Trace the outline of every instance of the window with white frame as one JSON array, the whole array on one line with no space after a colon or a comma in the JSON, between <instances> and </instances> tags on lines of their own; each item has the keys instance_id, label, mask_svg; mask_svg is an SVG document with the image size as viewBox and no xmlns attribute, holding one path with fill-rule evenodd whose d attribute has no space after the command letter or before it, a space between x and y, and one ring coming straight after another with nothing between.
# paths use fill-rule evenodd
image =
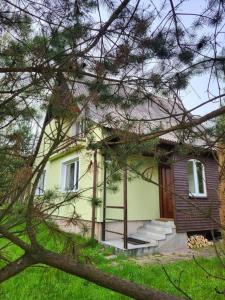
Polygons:
<instances>
[{"instance_id":1,"label":"window with white frame","mask_svg":"<svg viewBox=\"0 0 225 300\"><path fill-rule=\"evenodd\" d=\"M188 161L188 174L189 192L189 196L198 197L205 197L207 196L206 185L205 173L204 164L198 160L194 159L192 159Z\"/></svg>"},{"instance_id":2,"label":"window with white frame","mask_svg":"<svg viewBox=\"0 0 225 300\"><path fill-rule=\"evenodd\" d=\"M78 120L75 122L74 123L72 126L72 136L79 137L84 137L85 131L85 120L83 119L84 120L79 120L78 122Z\"/></svg>"},{"instance_id":3,"label":"window with white frame","mask_svg":"<svg viewBox=\"0 0 225 300\"><path fill-rule=\"evenodd\" d=\"M78 190L79 172L79 159L77 158L72 160L71 160L62 164L62 191L76 191Z\"/></svg>"},{"instance_id":4,"label":"window with white frame","mask_svg":"<svg viewBox=\"0 0 225 300\"><path fill-rule=\"evenodd\" d=\"M46 170L43 170L43 171L39 178L35 194L41 196L39 195L43 195L44 194L45 186Z\"/></svg>"}]
</instances>

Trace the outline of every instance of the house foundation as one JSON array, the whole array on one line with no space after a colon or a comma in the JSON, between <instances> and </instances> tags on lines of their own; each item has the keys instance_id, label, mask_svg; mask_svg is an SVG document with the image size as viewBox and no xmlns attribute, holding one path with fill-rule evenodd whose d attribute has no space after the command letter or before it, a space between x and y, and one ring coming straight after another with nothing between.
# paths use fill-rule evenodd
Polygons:
<instances>
[{"instance_id":1,"label":"house foundation","mask_svg":"<svg viewBox=\"0 0 225 300\"><path fill-rule=\"evenodd\" d=\"M95 228L95 236L97 240L107 247L114 247L116 252L122 252L128 255L135 255L139 256L149 254L164 253L183 252L188 251L187 242L187 233L177 233L174 221L168 220L170 221L151 220L153 221L128 221L127 249L124 248L123 231L123 222L107 222L107 235L105 241L102 241L102 223L96 221ZM91 236L91 226L92 222L83 220L76 223L78 224L72 224L67 218L57 218L55 221L59 228L67 232L79 234L89 237ZM117 234L121 232L121 235Z\"/></svg>"},{"instance_id":2,"label":"house foundation","mask_svg":"<svg viewBox=\"0 0 225 300\"><path fill-rule=\"evenodd\" d=\"M91 235L91 231L92 221L84 220L80 220L76 222L76 224L72 223L68 218L58 217L54 217L54 221L59 227L62 231L78 234L85 235L83 236L90 237ZM108 230L120 233L123 235L123 230L124 222L122 221L117 221L115 222L107 222L107 228ZM128 235L134 234L140 226L142 226L149 221L129 221L127 222L128 226ZM102 241L102 222L96 222L95 225L95 237L99 242ZM120 235L111 232L107 232L106 239L107 240L117 240Z\"/></svg>"}]
</instances>

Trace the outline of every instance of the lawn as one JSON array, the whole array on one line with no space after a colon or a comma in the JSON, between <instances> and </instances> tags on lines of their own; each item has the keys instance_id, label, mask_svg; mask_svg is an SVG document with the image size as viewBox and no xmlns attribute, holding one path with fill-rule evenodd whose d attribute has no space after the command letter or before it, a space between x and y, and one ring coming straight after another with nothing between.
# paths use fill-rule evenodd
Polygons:
<instances>
[{"instance_id":1,"label":"lawn","mask_svg":"<svg viewBox=\"0 0 225 300\"><path fill-rule=\"evenodd\" d=\"M79 278L72 276L51 268L42 266L35 266L26 270L22 273L2 284L0 288L0 299L21 300L54 300L81 299L100 300L129 299L129 298L103 288L97 286ZM112 253L112 249L105 249L98 244L92 243L88 247L80 249L80 255L82 255L82 259L90 262L94 264L99 268L103 270L153 288L173 294L180 295L167 278L165 272L160 264L147 265L141 266L121 255L113 259L107 259L107 256ZM170 277L177 285L180 281L180 287L184 289L193 299L224 299L224 296L217 293L216 291L224 291L224 281L210 277L193 261L181 261L168 264L164 266ZM211 273L216 275L225 277L225 271L221 266L217 258L199 258L198 262ZM46 230L42 228L38 238L50 249L62 249L63 242L61 238L54 239L52 234L49 235ZM18 255L20 250L12 246L8 251L8 255L13 254L15 259ZM77 243L82 244L84 241L80 238L75 238ZM1 245L5 242L2 239Z\"/></svg>"}]
</instances>

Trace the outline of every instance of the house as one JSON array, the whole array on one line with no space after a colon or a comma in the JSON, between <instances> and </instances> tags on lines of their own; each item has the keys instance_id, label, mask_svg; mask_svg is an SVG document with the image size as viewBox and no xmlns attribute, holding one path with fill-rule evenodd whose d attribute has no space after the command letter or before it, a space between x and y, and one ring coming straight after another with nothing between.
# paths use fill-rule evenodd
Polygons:
<instances>
[{"instance_id":1,"label":"house","mask_svg":"<svg viewBox=\"0 0 225 300\"><path fill-rule=\"evenodd\" d=\"M186 249L187 233L217 229L219 225L218 172L217 164L213 153L207 150L199 138L201 130L196 130L196 136L192 137L185 130L162 135L151 143L136 144L137 137L173 126L178 123L184 115L184 109L173 101L153 97L132 108L120 108L111 106L99 107L91 104L83 111L79 110L79 104L75 110L78 116L75 122L69 126L66 119L62 131L67 132L63 144L50 156L37 186L37 195L41 198L46 190L57 190L57 203L61 204L51 212L52 217L63 229L75 232L85 231L94 234L95 238L117 248L139 254L173 250ZM36 164L45 156L51 145L51 139L56 133L57 121L51 114L46 121L47 125ZM66 101L74 101L73 91L69 90L65 83L58 89L62 99ZM123 155L127 148L129 156ZM111 180L116 173L118 178Z\"/></svg>"}]
</instances>

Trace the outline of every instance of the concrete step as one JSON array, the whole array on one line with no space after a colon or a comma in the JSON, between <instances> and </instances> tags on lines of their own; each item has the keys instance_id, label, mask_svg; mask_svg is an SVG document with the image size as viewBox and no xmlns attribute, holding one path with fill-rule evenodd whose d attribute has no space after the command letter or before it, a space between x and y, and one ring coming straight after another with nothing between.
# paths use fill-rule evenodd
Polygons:
<instances>
[{"instance_id":1,"label":"concrete step","mask_svg":"<svg viewBox=\"0 0 225 300\"><path fill-rule=\"evenodd\" d=\"M140 240L147 242L144 244L140 244L136 245L128 242L128 249L124 249L124 242L122 238L118 240L107 241L103 242L106 246L114 246L116 249L116 251L122 251L126 254L139 255L159 253L169 252L173 251L173 252L177 249L187 249L187 235L182 233L176 233L174 221L170 220L155 220L147 222L142 226L138 228L136 232L128 236Z\"/></svg>"},{"instance_id":2,"label":"concrete step","mask_svg":"<svg viewBox=\"0 0 225 300\"><path fill-rule=\"evenodd\" d=\"M150 229L144 227L140 227L139 229L138 227L137 234L142 234L150 237L151 239L156 240L164 240L166 238L166 234L158 233L153 232L149 230Z\"/></svg>"},{"instance_id":3,"label":"concrete step","mask_svg":"<svg viewBox=\"0 0 225 300\"><path fill-rule=\"evenodd\" d=\"M158 244L158 239L156 239L154 234L146 234L142 232L137 232L131 235L130 236L130 237L145 241L153 244Z\"/></svg>"},{"instance_id":4,"label":"concrete step","mask_svg":"<svg viewBox=\"0 0 225 300\"><path fill-rule=\"evenodd\" d=\"M163 221L157 220L153 220L149 223L147 224L150 224L155 225L166 228L172 228L172 229L176 228L174 221Z\"/></svg>"},{"instance_id":5,"label":"concrete step","mask_svg":"<svg viewBox=\"0 0 225 300\"><path fill-rule=\"evenodd\" d=\"M150 223L148 223L144 225L144 229L145 228L149 231L154 233L163 234L169 234L173 233L173 229L170 227L165 227Z\"/></svg>"}]
</instances>

